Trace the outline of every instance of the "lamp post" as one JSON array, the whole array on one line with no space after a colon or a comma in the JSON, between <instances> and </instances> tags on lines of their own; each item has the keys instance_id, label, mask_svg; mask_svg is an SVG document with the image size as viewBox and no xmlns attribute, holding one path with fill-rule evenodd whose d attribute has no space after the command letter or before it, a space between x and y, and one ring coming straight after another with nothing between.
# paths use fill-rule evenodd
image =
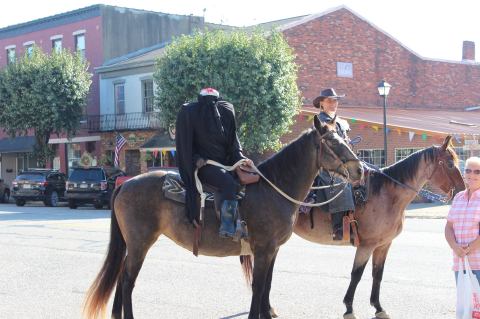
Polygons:
<instances>
[{"instance_id":1,"label":"lamp post","mask_svg":"<svg viewBox=\"0 0 480 319\"><path fill-rule=\"evenodd\" d=\"M384 100L383 109L383 120L384 140L384 153L385 165L386 167L388 162L387 159L387 126L386 113L387 97L389 93L391 86L391 85L384 80L383 80L378 84L377 88L380 96L383 96Z\"/></svg>"}]
</instances>

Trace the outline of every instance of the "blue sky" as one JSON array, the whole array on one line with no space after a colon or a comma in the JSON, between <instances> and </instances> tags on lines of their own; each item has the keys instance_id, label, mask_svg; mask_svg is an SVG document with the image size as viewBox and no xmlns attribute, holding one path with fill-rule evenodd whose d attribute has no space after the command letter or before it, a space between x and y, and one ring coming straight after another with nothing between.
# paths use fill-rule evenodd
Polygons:
<instances>
[{"instance_id":1,"label":"blue sky","mask_svg":"<svg viewBox=\"0 0 480 319\"><path fill-rule=\"evenodd\" d=\"M436 0L381 0L297 0L293 1L247 0L238 1L218 0L106 0L102 2L85 0L50 0L46 1L16 0L2 3L0 14L0 27L11 25L99 3L169 13L205 16L205 21L240 26L249 25L301 15L318 13L343 4L347 6L360 15L398 40L412 50L424 57L456 61L461 60L462 40L476 41L477 52L480 52L480 20L478 16L480 9L480 0ZM480 53L477 54L477 60L480 60Z\"/></svg>"}]
</instances>

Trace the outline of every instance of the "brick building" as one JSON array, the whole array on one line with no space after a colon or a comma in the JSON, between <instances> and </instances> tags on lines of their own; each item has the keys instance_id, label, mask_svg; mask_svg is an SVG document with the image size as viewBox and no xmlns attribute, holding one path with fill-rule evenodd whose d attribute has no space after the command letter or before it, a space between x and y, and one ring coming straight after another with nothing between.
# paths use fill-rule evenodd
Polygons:
<instances>
[{"instance_id":1,"label":"brick building","mask_svg":"<svg viewBox=\"0 0 480 319\"><path fill-rule=\"evenodd\" d=\"M91 88L85 112L87 124L100 114L99 97L99 75L94 72L94 68L101 66L104 62L133 51L168 41L174 36L191 33L195 29L204 28L204 17L175 15L103 5L94 5L88 7L0 29L0 68L13 62L35 45L47 53L62 48L80 52L90 64L90 70L93 75ZM86 151L97 157L100 157L100 134L96 131L88 130L88 125L84 125L83 129L71 141L64 138L52 138L50 143L55 144L57 155L52 165L64 172L78 161L81 155ZM12 180L18 171L24 168L35 166L37 162L31 156L33 137L11 140L0 131L0 159L1 167L0 176L8 181Z\"/></svg>"},{"instance_id":2,"label":"brick building","mask_svg":"<svg viewBox=\"0 0 480 319\"><path fill-rule=\"evenodd\" d=\"M310 126L312 115L319 112L311 103L323 88L333 87L341 94L348 95L340 103L339 115L348 120L352 129L350 136L361 136L363 140L356 148L362 158L379 165L383 165L383 98L378 95L377 85L383 78L392 85L387 104L388 165L421 148L441 143L447 134L454 134L456 147L462 157L479 154L480 98L480 64L475 61L475 48L473 42L465 41L463 45L463 55L459 61L447 61L423 58L394 38L345 6L341 6L322 13L291 19L286 24L278 23L289 44L294 48L299 66L298 84L304 99L303 109L291 133L284 137L284 141L290 140L305 128Z\"/></svg>"}]
</instances>

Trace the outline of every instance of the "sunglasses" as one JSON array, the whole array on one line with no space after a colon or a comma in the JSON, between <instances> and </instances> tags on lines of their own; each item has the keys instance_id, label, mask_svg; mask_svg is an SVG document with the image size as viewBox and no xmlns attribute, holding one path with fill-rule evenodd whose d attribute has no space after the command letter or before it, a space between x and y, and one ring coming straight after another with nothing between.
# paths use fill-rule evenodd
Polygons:
<instances>
[{"instance_id":1,"label":"sunglasses","mask_svg":"<svg viewBox=\"0 0 480 319\"><path fill-rule=\"evenodd\" d=\"M468 169L469 168L465 169L465 174L470 174L472 173L476 175L480 175L480 169L474 169L476 170Z\"/></svg>"}]
</instances>

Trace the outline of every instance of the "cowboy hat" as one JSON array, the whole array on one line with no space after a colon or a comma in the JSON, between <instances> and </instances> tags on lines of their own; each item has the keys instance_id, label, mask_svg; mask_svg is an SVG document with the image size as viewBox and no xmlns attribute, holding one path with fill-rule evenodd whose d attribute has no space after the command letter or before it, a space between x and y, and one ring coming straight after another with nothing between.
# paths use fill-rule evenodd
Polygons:
<instances>
[{"instance_id":1,"label":"cowboy hat","mask_svg":"<svg viewBox=\"0 0 480 319\"><path fill-rule=\"evenodd\" d=\"M338 99L345 97L345 95L337 95L337 94L333 88L327 88L329 89L322 90L319 96L316 97L313 101L313 103L314 107L319 108L320 108L320 103L323 99L327 98Z\"/></svg>"}]
</instances>

